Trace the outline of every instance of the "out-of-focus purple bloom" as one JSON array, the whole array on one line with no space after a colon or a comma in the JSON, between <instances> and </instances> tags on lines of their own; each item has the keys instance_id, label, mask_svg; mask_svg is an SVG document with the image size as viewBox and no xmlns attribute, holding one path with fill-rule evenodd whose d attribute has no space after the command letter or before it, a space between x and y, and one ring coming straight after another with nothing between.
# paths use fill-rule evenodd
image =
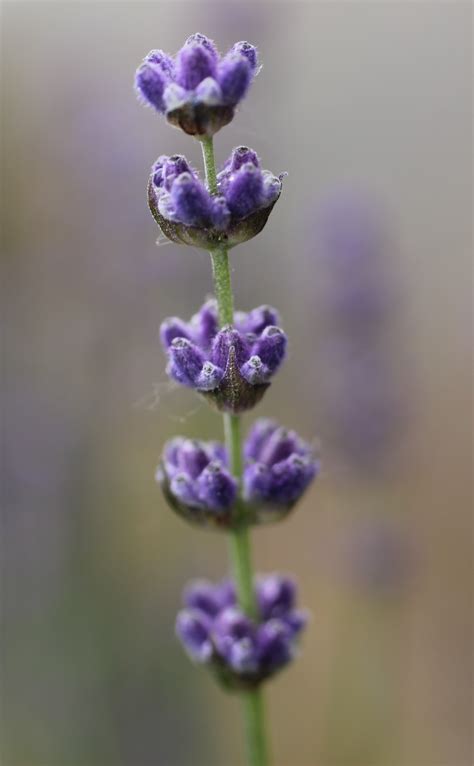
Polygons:
<instances>
[{"instance_id":1,"label":"out-of-focus purple bloom","mask_svg":"<svg viewBox=\"0 0 474 766\"><path fill-rule=\"evenodd\" d=\"M325 340L320 361L320 386L324 403L323 415L331 431L328 441L335 445L347 462L371 472L380 469L392 447L403 417L402 395L397 383L398 370L391 351L390 324L393 318L396 299L395 281L387 272L386 244L387 240L382 217L375 203L357 194L346 192L330 197L322 207L320 218L320 283L322 287L318 302L318 324L325 324Z\"/></svg>"},{"instance_id":2,"label":"out-of-focus purple bloom","mask_svg":"<svg viewBox=\"0 0 474 766\"><path fill-rule=\"evenodd\" d=\"M149 203L151 211L163 234L174 243L190 245L212 250L221 244L232 247L255 236L262 230L275 203L280 195L282 187L281 178L262 168L256 153L247 147L236 147L217 177L217 194L211 195L197 173L182 155L160 156L152 167L148 188Z\"/></svg>"},{"instance_id":3,"label":"out-of-focus purple bloom","mask_svg":"<svg viewBox=\"0 0 474 766\"><path fill-rule=\"evenodd\" d=\"M267 519L272 521L274 514L277 518L288 513L320 471L320 463L314 456L311 447L293 431L288 431L273 420L260 419L255 422L245 442L244 453L247 462L244 473L243 484L243 494L246 501L260 509L262 521L264 517L263 509L267 509Z\"/></svg>"},{"instance_id":4,"label":"out-of-focus purple bloom","mask_svg":"<svg viewBox=\"0 0 474 766\"><path fill-rule=\"evenodd\" d=\"M258 70L258 56L256 48L248 42L237 42L224 57L220 56L213 42L201 33L195 33L189 37L175 56L171 57L159 50L153 50L146 56L135 75L135 88L140 100L165 115L168 121L190 135L211 136L232 120L237 106L246 94Z\"/></svg>"},{"instance_id":5,"label":"out-of-focus purple bloom","mask_svg":"<svg viewBox=\"0 0 474 766\"><path fill-rule=\"evenodd\" d=\"M384 256L387 239L381 216L375 205L353 194L345 193L330 199L323 205L320 217L321 254L328 284L325 299L336 323L347 323L355 330L359 327L366 332L384 322L394 300L393 287L386 274L386 260Z\"/></svg>"},{"instance_id":6,"label":"out-of-focus purple bloom","mask_svg":"<svg viewBox=\"0 0 474 766\"><path fill-rule=\"evenodd\" d=\"M348 530L342 542L343 566L344 574L351 585L373 595L395 595L401 592L413 574L416 565L414 547L401 525L389 518L378 517L370 519L363 519L360 523Z\"/></svg>"},{"instance_id":7,"label":"out-of-focus purple bloom","mask_svg":"<svg viewBox=\"0 0 474 766\"><path fill-rule=\"evenodd\" d=\"M202 610L187 610L179 613L176 622L176 632L180 640L185 646L188 653L196 662L205 663L211 659L213 651L213 647L210 638L210 621L203 612Z\"/></svg>"},{"instance_id":8,"label":"out-of-focus purple bloom","mask_svg":"<svg viewBox=\"0 0 474 766\"><path fill-rule=\"evenodd\" d=\"M210 299L188 323L174 317L166 319L161 325L160 334L162 344L168 356L169 362L167 370L169 375L178 382L201 393L220 410L235 412L240 412L251 408L261 399L269 384L272 377L280 367L285 357L287 340L283 331L278 327L279 319L277 312L268 306L262 306L247 313L236 311L233 326L227 326L219 330L216 302Z\"/></svg>"},{"instance_id":9,"label":"out-of-focus purple bloom","mask_svg":"<svg viewBox=\"0 0 474 766\"><path fill-rule=\"evenodd\" d=\"M233 584L228 580L215 584L200 580L192 582L184 591L184 609L178 614L176 626L177 634L187 652L192 659L213 669L224 683L231 688L252 688L271 676L288 664L295 657L299 635L307 621L307 613L296 608L296 586L292 580L279 574L258 577L255 584L255 593L259 612L257 621L250 620L237 605L236 593Z\"/></svg>"},{"instance_id":10,"label":"out-of-focus purple bloom","mask_svg":"<svg viewBox=\"0 0 474 766\"><path fill-rule=\"evenodd\" d=\"M285 517L301 497L319 471L319 462L314 456L310 447L295 432L286 430L273 421L260 418L253 426L244 445L245 462L240 503L237 503L238 493L236 480L231 476L225 446L216 442L208 443L177 437L166 443L156 476L171 507L186 520L202 525L226 530L242 522L242 512L248 524L259 524L277 521ZM288 578L283 584L277 579L267 578L259 590L260 606L265 618L279 617L293 605L296 590ZM217 610L209 591L206 596L209 615ZM166 329L170 337L174 336L171 323ZM226 605L232 604L234 598L232 592ZM253 311L254 322L258 324L257 314ZM209 332L209 326L202 331Z\"/></svg>"},{"instance_id":11,"label":"out-of-focus purple bloom","mask_svg":"<svg viewBox=\"0 0 474 766\"><path fill-rule=\"evenodd\" d=\"M162 460L156 472L156 479L160 484L169 503L177 513L193 523L225 527L231 523L233 507L237 492L237 482L231 475L227 467L227 458L225 448L217 442L208 442L194 441L180 437L176 437L165 445Z\"/></svg>"}]
</instances>

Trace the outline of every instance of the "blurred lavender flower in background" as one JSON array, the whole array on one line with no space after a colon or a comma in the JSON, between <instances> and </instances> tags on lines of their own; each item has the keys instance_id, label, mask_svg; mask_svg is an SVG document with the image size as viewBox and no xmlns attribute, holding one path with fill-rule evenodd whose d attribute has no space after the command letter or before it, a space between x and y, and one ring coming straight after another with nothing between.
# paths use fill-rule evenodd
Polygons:
<instances>
[{"instance_id":1,"label":"blurred lavender flower in background","mask_svg":"<svg viewBox=\"0 0 474 766\"><path fill-rule=\"evenodd\" d=\"M350 585L370 594L385 597L401 593L413 574L416 563L414 544L408 537L403 527L398 520L384 516L373 518L367 518L360 520L345 531L341 541L343 559L342 570Z\"/></svg>"},{"instance_id":2,"label":"blurred lavender flower in background","mask_svg":"<svg viewBox=\"0 0 474 766\"><path fill-rule=\"evenodd\" d=\"M319 212L320 234L318 252L322 287L318 296L318 319L325 329L325 339L319 359L322 399L326 404L322 416L330 433L328 440L349 465L372 473L383 469L391 460L404 416L404 405L399 376L399 360L394 359L390 335L398 308L398 300L395 275L389 273L387 261L387 237L381 212L370 198L350 192L340 192L325 200Z\"/></svg>"}]
</instances>

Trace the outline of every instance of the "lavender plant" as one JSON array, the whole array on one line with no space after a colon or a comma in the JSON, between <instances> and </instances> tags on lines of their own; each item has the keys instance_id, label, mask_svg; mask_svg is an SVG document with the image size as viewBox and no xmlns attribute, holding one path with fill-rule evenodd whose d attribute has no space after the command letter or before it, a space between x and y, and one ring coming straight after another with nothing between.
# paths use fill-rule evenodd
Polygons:
<instances>
[{"instance_id":1,"label":"lavender plant","mask_svg":"<svg viewBox=\"0 0 474 766\"><path fill-rule=\"evenodd\" d=\"M254 577L250 541L251 526L285 518L319 472L319 463L309 446L296 434L267 419L257 419L243 444L240 414L253 408L262 398L286 357L287 339L276 310L265 304L248 312L235 311L229 264L229 249L260 234L281 192L283 178L263 169L255 151L245 146L236 147L218 172L214 156L213 135L230 122L259 69L257 49L247 42L237 42L225 56L220 56L213 42L201 34L193 34L173 58L160 50L151 51L137 70L134 87L141 101L165 116L172 125L197 138L201 144L205 170L205 183L183 155L160 156L151 168L147 199L153 216L163 235L172 242L206 249L210 252L215 298L206 302L188 322L173 316L161 324L161 341L168 359L167 374L180 384L194 390L223 415L225 444L176 437L166 444L155 476L170 507L188 523L225 532L229 536L234 578L214 585L200 579L186 586L183 609L177 616L176 633L192 661L209 668L226 688L243 695L249 765L265 766L269 763L261 685L293 660L308 615L297 607L296 583L281 574Z\"/></svg>"}]
</instances>

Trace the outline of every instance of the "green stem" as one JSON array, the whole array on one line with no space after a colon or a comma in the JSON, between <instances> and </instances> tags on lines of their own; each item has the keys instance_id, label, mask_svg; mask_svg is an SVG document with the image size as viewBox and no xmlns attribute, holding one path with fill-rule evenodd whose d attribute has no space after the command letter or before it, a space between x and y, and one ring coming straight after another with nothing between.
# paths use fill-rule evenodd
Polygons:
<instances>
[{"instance_id":1,"label":"green stem","mask_svg":"<svg viewBox=\"0 0 474 766\"><path fill-rule=\"evenodd\" d=\"M214 289L217 301L219 314L219 319L221 326L233 324L234 311L228 252L224 246L210 253L212 266Z\"/></svg>"},{"instance_id":2,"label":"green stem","mask_svg":"<svg viewBox=\"0 0 474 766\"><path fill-rule=\"evenodd\" d=\"M230 533L230 552L237 589L239 603L244 612L253 619L258 619L257 607L254 589L249 529L246 521L244 507L239 503L238 510L239 525ZM257 689L242 693L249 766L268 766L268 758L265 735L263 701L261 689ZM220 325L233 324L234 310L228 251L223 245L210 253L212 265L214 288L217 301ZM241 420L238 415L224 413L224 422L225 442L229 455L232 474L241 482L243 473L242 454ZM212 138L203 138L201 142L208 189L212 195L217 193L217 181Z\"/></svg>"},{"instance_id":3,"label":"green stem","mask_svg":"<svg viewBox=\"0 0 474 766\"><path fill-rule=\"evenodd\" d=\"M246 523L244 509L239 505L237 509L239 524L230 534L230 552L234 570L239 602L245 612L253 619L257 619L257 609L253 584L253 571L251 553L249 529ZM225 441L229 454L232 474L240 481L242 476L241 418L233 414L225 413L224 418Z\"/></svg>"},{"instance_id":4,"label":"green stem","mask_svg":"<svg viewBox=\"0 0 474 766\"><path fill-rule=\"evenodd\" d=\"M260 688L243 694L243 701L247 741L248 761L251 766L264 766L269 763L266 741L264 722L264 708L262 691Z\"/></svg>"},{"instance_id":5,"label":"green stem","mask_svg":"<svg viewBox=\"0 0 474 766\"><path fill-rule=\"evenodd\" d=\"M213 137L206 137L201 138L201 144L205 168L206 178L206 182L209 192L213 195L217 193L217 180L215 163L213 145Z\"/></svg>"}]
</instances>

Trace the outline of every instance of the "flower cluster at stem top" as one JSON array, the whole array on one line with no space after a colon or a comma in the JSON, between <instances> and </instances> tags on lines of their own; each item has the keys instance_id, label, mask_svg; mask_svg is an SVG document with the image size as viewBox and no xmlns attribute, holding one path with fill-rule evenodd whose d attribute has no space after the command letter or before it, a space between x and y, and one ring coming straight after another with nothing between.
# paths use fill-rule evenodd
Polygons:
<instances>
[{"instance_id":1,"label":"flower cluster at stem top","mask_svg":"<svg viewBox=\"0 0 474 766\"><path fill-rule=\"evenodd\" d=\"M146 56L135 75L135 89L141 101L165 115L168 121L190 135L211 136L232 120L236 107L246 94L252 81L258 70L258 57L256 47L244 41L235 43L225 56L220 56L214 43L204 35L197 33L190 36L174 58L160 50L153 50Z\"/></svg>"}]
</instances>

